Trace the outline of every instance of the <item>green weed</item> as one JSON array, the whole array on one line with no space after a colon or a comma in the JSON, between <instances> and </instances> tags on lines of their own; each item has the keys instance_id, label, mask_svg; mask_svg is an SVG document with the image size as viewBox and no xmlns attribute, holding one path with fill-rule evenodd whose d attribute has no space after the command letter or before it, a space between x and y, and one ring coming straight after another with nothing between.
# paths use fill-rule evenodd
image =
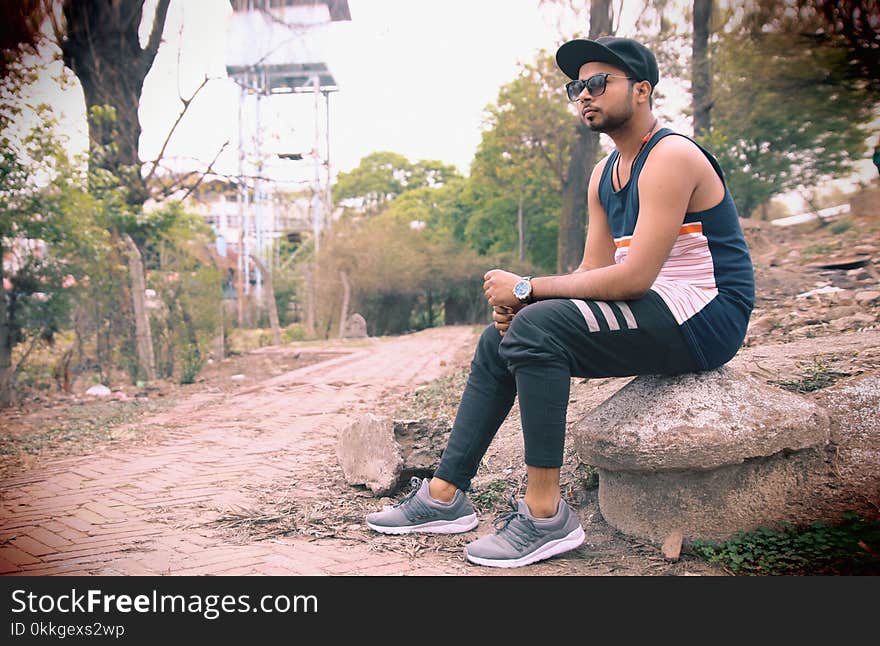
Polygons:
<instances>
[{"instance_id":1,"label":"green weed","mask_svg":"<svg viewBox=\"0 0 880 646\"><path fill-rule=\"evenodd\" d=\"M468 492L468 496L476 508L481 511L485 511L493 509L508 498L508 491L511 484L507 480L498 479L492 481L483 487L475 488Z\"/></svg>"},{"instance_id":2,"label":"green weed","mask_svg":"<svg viewBox=\"0 0 880 646\"><path fill-rule=\"evenodd\" d=\"M696 554L711 563L716 563L739 575L857 575L880 574L880 521L867 521L854 512L847 512L841 525L831 526L817 522L805 528L798 528L785 523L781 532L763 528L750 532L742 532L726 542L694 541L692 547Z\"/></svg>"},{"instance_id":3,"label":"green weed","mask_svg":"<svg viewBox=\"0 0 880 646\"><path fill-rule=\"evenodd\" d=\"M802 394L813 392L833 385L839 378L850 376L850 373L835 371L827 364L815 358L812 366L810 366L804 376L798 379L784 380L775 381L774 383L782 388Z\"/></svg>"},{"instance_id":4,"label":"green weed","mask_svg":"<svg viewBox=\"0 0 880 646\"><path fill-rule=\"evenodd\" d=\"M832 253L834 249L831 245L824 243L819 243L806 247L803 251L803 255L806 257L820 256Z\"/></svg>"},{"instance_id":5,"label":"green weed","mask_svg":"<svg viewBox=\"0 0 880 646\"><path fill-rule=\"evenodd\" d=\"M845 220L834 223L830 228L830 231L834 234L840 234L845 232L852 227L852 222Z\"/></svg>"},{"instance_id":6,"label":"green weed","mask_svg":"<svg viewBox=\"0 0 880 646\"><path fill-rule=\"evenodd\" d=\"M399 404L394 414L395 418L415 418L427 416L434 418L439 417L453 418L460 402L469 373L469 369L459 369L423 385L418 388L403 401Z\"/></svg>"}]
</instances>

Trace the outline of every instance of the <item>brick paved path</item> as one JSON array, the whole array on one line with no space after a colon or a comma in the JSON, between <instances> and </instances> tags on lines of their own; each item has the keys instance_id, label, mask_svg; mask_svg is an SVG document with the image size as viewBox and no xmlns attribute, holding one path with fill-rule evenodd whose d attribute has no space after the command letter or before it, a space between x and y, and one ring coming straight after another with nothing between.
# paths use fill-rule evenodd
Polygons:
<instances>
[{"instance_id":1,"label":"brick paved path","mask_svg":"<svg viewBox=\"0 0 880 646\"><path fill-rule=\"evenodd\" d=\"M35 575L89 574L108 575L265 574L269 575L364 574L455 574L474 570L457 557L433 552L412 560L404 553L371 551L368 544L321 539L283 538L240 544L210 524L220 509L253 506L255 491L270 489L280 482L292 483L298 473L335 466L336 431L383 393L407 390L444 374L449 356L476 343L471 327L445 327L351 348L341 356L271 378L231 395L201 393L152 418L151 441L146 445L132 442L92 456L51 460L0 483L0 574ZM320 500L320 488L308 480L295 483L298 498Z\"/></svg>"}]
</instances>

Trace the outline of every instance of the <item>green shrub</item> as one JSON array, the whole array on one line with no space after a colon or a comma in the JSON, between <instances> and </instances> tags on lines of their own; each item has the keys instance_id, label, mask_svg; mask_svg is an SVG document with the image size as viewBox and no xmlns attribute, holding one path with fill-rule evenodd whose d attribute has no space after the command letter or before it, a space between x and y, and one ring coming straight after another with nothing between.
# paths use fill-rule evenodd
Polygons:
<instances>
[{"instance_id":1,"label":"green shrub","mask_svg":"<svg viewBox=\"0 0 880 646\"><path fill-rule=\"evenodd\" d=\"M753 575L857 575L880 574L880 521L867 521L858 514L849 511L840 525L832 526L817 522L803 529L785 523L781 532L763 528L750 532L741 532L727 542L693 541L693 550L708 562L719 564L736 574Z\"/></svg>"},{"instance_id":2,"label":"green shrub","mask_svg":"<svg viewBox=\"0 0 880 646\"><path fill-rule=\"evenodd\" d=\"M282 330L282 338L285 343L288 343L296 341L303 341L307 339L307 334L305 328L302 324L298 324L294 323L289 325Z\"/></svg>"},{"instance_id":3,"label":"green shrub","mask_svg":"<svg viewBox=\"0 0 880 646\"><path fill-rule=\"evenodd\" d=\"M194 383L196 378L203 368L205 363L197 344L189 344L183 347L181 362L181 369L180 384L190 384Z\"/></svg>"},{"instance_id":4,"label":"green shrub","mask_svg":"<svg viewBox=\"0 0 880 646\"><path fill-rule=\"evenodd\" d=\"M835 223L830 227L830 231L834 234L840 234L845 232L852 227L852 223L846 220L842 220Z\"/></svg>"}]
</instances>

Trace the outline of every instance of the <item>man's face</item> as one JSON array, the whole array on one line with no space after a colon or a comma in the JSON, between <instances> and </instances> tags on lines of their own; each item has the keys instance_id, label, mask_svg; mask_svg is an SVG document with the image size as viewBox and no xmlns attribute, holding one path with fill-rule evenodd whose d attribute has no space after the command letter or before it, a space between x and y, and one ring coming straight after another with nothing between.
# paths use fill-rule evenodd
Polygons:
<instances>
[{"instance_id":1,"label":"man's face","mask_svg":"<svg viewBox=\"0 0 880 646\"><path fill-rule=\"evenodd\" d=\"M607 74L605 91L599 96L592 96L586 88L580 95L577 104L581 117L591 130L599 132L613 132L619 129L631 119L634 113L633 88L629 80L625 77L629 75L624 71L605 63L592 62L582 65L579 71L579 78L585 80L597 74Z\"/></svg>"}]
</instances>

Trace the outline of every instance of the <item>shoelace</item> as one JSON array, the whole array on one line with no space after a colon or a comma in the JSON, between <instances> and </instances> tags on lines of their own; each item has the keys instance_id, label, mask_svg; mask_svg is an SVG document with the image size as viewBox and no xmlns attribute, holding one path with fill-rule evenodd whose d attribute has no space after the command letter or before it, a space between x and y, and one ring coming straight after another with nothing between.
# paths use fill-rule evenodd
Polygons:
<instances>
[{"instance_id":1,"label":"shoelace","mask_svg":"<svg viewBox=\"0 0 880 646\"><path fill-rule=\"evenodd\" d=\"M411 489L407 495L393 506L396 508L404 507L402 510L405 516L411 521L418 521L430 518L435 515L435 511L429 507L421 500L415 497L420 490L422 485L422 479L414 476L410 481L410 485Z\"/></svg>"},{"instance_id":2,"label":"shoelace","mask_svg":"<svg viewBox=\"0 0 880 646\"><path fill-rule=\"evenodd\" d=\"M531 518L519 511L515 498L510 498L508 502L512 509L497 516L494 522L497 535L505 539L513 546L518 549L522 549L536 538L539 533Z\"/></svg>"},{"instance_id":3,"label":"shoelace","mask_svg":"<svg viewBox=\"0 0 880 646\"><path fill-rule=\"evenodd\" d=\"M410 484L411 490L407 493L405 497L398 502L393 504L392 507L400 507L406 503L416 495L421 487L422 480L418 477L413 476L410 480Z\"/></svg>"}]
</instances>

